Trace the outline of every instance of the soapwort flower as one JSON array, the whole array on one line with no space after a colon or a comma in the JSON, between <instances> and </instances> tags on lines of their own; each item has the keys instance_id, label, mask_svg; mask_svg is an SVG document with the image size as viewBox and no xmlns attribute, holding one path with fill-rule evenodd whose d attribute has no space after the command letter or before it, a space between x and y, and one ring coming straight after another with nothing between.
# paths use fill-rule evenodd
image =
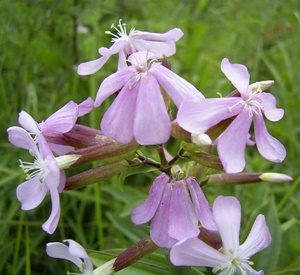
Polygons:
<instances>
[{"instance_id":1,"label":"soapwort flower","mask_svg":"<svg viewBox=\"0 0 300 275\"><path fill-rule=\"evenodd\" d=\"M101 122L101 128L105 135L114 139L120 143L128 143L134 138L140 145L151 145L163 143L169 139L171 132L171 122L160 87L162 87L174 102L178 108L185 99L203 99L204 97L194 86L171 71L155 60L155 56L148 52L139 52L131 55L127 61L132 65L120 70L106 78L101 84L96 97L95 103L95 107L99 107L107 97L120 90L119 94L104 115Z\"/></svg>"},{"instance_id":2,"label":"soapwort flower","mask_svg":"<svg viewBox=\"0 0 300 275\"><path fill-rule=\"evenodd\" d=\"M170 254L170 260L175 265L200 266L204 266L213 268L212 272L224 275L243 274L265 274L262 270L258 272L251 267L253 263L248 259L265 248L270 244L272 239L267 225L263 215L259 215L256 219L250 232L245 242L241 246L239 243L239 237L241 218L241 206L238 200L234 197L219 196L215 201L212 209L214 218L224 246L218 251L197 238L189 238L181 241L172 247Z\"/></svg>"},{"instance_id":3,"label":"soapwort flower","mask_svg":"<svg viewBox=\"0 0 300 275\"><path fill-rule=\"evenodd\" d=\"M36 208L43 200L48 192L50 192L52 205L52 211L47 221L42 226L43 230L51 234L55 231L59 220L60 212L59 194L63 189L65 184L66 178L64 171L59 168L59 160L54 157L46 141L42 135L38 135L38 139L34 140L28 132L22 128L14 126L7 129L9 141L15 146L29 150L29 152L35 159L33 163L20 161L21 163L21 167L27 175L27 180L19 185L16 190L18 199L21 203L21 208L24 210L30 210Z\"/></svg>"},{"instance_id":4,"label":"soapwort flower","mask_svg":"<svg viewBox=\"0 0 300 275\"><path fill-rule=\"evenodd\" d=\"M64 259L68 260L76 265L79 269L82 275L92 275L93 273L93 266L91 261L84 248L78 243L73 240L69 239L67 239L62 242L66 242L70 245L68 246L59 242L55 242L49 243L46 244L46 252L50 257L55 258ZM74 274L76 273L71 273Z\"/></svg>"},{"instance_id":5,"label":"soapwort flower","mask_svg":"<svg viewBox=\"0 0 300 275\"><path fill-rule=\"evenodd\" d=\"M59 155L68 153L74 149L73 147L59 144L53 143L46 139L69 132L74 126L78 117L80 117L90 112L94 107L94 101L89 97L80 104L70 101L61 108L54 113L45 120L40 123L36 122L31 115L24 111L21 111L19 115L19 122L22 127L31 133L37 135L42 134L48 142L48 144L52 151Z\"/></svg>"},{"instance_id":6,"label":"soapwort flower","mask_svg":"<svg viewBox=\"0 0 300 275\"><path fill-rule=\"evenodd\" d=\"M78 66L78 75L87 75L92 74L99 70L113 54L119 53L118 70L126 67L126 60L131 54L140 51L147 51L151 52L161 59L164 55L168 57L172 55L176 52L175 42L179 40L182 37L183 33L179 28L175 28L163 34L138 31L133 27L127 35L126 26L120 19L117 27L112 24L112 28L116 30L117 35L109 31L105 32L113 36L111 41L113 44L110 48L102 47L98 50L101 57L95 60L82 63Z\"/></svg>"},{"instance_id":7,"label":"soapwort flower","mask_svg":"<svg viewBox=\"0 0 300 275\"><path fill-rule=\"evenodd\" d=\"M240 97L230 97L211 99L207 99L197 102L193 102L189 100L183 103L179 109L177 117L177 121L182 128L195 134L200 134L204 132L221 121L231 117L235 117L233 121L218 139L217 144L218 153L226 172L231 173L241 172L245 166L245 160L244 153L246 145L249 140L249 131L252 120L254 124L255 140L259 153L266 159L273 162L282 162L286 156L286 150L282 144L268 133L263 117L264 116L271 121L277 121L281 119L284 113L283 109L276 108L276 100L274 96L269 93L262 92L259 86L253 90L249 84L250 76L246 67L240 64L231 64L227 58L223 58L221 68L224 73L240 93Z\"/></svg>"},{"instance_id":8,"label":"soapwort flower","mask_svg":"<svg viewBox=\"0 0 300 275\"><path fill-rule=\"evenodd\" d=\"M163 173L156 178L151 188L148 196L146 200L134 208L131 213L131 220L136 225L145 224L151 220L150 231L150 235L152 239L157 246L170 248L180 240L191 237L197 237L200 231L198 226L199 220L202 226L209 230L216 231L217 229L212 216L211 208L200 187L194 178L190 177L181 180L177 179L170 179L170 177Z\"/></svg>"}]
</instances>

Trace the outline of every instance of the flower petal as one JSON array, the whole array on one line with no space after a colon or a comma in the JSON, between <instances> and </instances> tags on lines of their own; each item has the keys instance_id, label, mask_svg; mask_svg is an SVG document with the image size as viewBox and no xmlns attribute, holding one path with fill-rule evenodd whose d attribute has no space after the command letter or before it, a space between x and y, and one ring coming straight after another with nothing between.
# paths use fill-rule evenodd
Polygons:
<instances>
[{"instance_id":1,"label":"flower petal","mask_svg":"<svg viewBox=\"0 0 300 275\"><path fill-rule=\"evenodd\" d=\"M171 194L172 190L171 189L170 184L167 184L164 191L163 196L160 202L159 206L153 219L152 220L150 227L150 235L155 244L160 247L169 248L173 246L177 241L169 236L168 231L169 222L170 202Z\"/></svg>"},{"instance_id":2,"label":"flower petal","mask_svg":"<svg viewBox=\"0 0 300 275\"><path fill-rule=\"evenodd\" d=\"M168 57L176 53L176 47L174 43L174 42L151 41L144 40L135 40L134 43L134 45L137 51L147 51L147 50L154 54L158 58L162 58L164 55Z\"/></svg>"},{"instance_id":3,"label":"flower petal","mask_svg":"<svg viewBox=\"0 0 300 275\"><path fill-rule=\"evenodd\" d=\"M199 134L203 133L216 124L225 119L232 117L236 115L240 112L243 107L240 103L230 110L229 111L230 106L237 104L242 99L238 97L229 97L227 98L203 99L198 101L194 101L188 100L182 103L178 111L177 117L177 121L181 127L190 132L195 134Z\"/></svg>"},{"instance_id":4,"label":"flower petal","mask_svg":"<svg viewBox=\"0 0 300 275\"><path fill-rule=\"evenodd\" d=\"M48 255L49 256L53 258L64 259L68 260L75 264L78 268L81 268L82 262L80 258L70 253L69 247L61 243L57 242L53 242L51 243L47 243L46 246L46 252Z\"/></svg>"},{"instance_id":5,"label":"flower petal","mask_svg":"<svg viewBox=\"0 0 300 275\"><path fill-rule=\"evenodd\" d=\"M236 173L240 172L244 169L245 165L245 159L244 155L248 134L251 123L251 121L248 116L247 112L241 112L233 121L220 137L218 139L217 147L219 156L222 162L224 168L227 173Z\"/></svg>"},{"instance_id":6,"label":"flower petal","mask_svg":"<svg viewBox=\"0 0 300 275\"><path fill-rule=\"evenodd\" d=\"M148 74L147 77L141 77L139 90L138 92L134 122L134 136L137 142L142 145L152 145L165 143L169 139L171 132L171 124L170 120L165 104L164 100L161 93L159 85L154 77L150 74Z\"/></svg>"},{"instance_id":7,"label":"flower petal","mask_svg":"<svg viewBox=\"0 0 300 275\"><path fill-rule=\"evenodd\" d=\"M225 251L238 251L239 245L239 237L241 218L241 206L239 202L235 197L227 196L219 196L215 201L213 205L213 215L219 231L223 244Z\"/></svg>"},{"instance_id":8,"label":"flower petal","mask_svg":"<svg viewBox=\"0 0 300 275\"><path fill-rule=\"evenodd\" d=\"M261 93L256 96L259 97L261 99L263 108L263 112L267 118L271 121L278 121L282 118L284 114L284 110L282 109L276 108L276 99L272 94L268 93Z\"/></svg>"},{"instance_id":9,"label":"flower petal","mask_svg":"<svg viewBox=\"0 0 300 275\"><path fill-rule=\"evenodd\" d=\"M139 82L130 89L128 84L123 88L117 97L109 108L104 115L101 122L101 128L104 134L109 137L114 138L117 142L122 143L129 143L133 139L134 119L136 106L136 102L139 86Z\"/></svg>"},{"instance_id":10,"label":"flower petal","mask_svg":"<svg viewBox=\"0 0 300 275\"><path fill-rule=\"evenodd\" d=\"M133 208L132 212L131 213L131 218L132 222L136 225L140 225L145 223L149 221L155 214L162 198L165 187L169 180L169 178L166 174L162 173L164 174L159 175L154 181L152 186L149 192L149 194L146 200L137 206Z\"/></svg>"},{"instance_id":11,"label":"flower petal","mask_svg":"<svg viewBox=\"0 0 300 275\"><path fill-rule=\"evenodd\" d=\"M80 75L89 75L94 73L98 71L106 62L110 57L110 55L106 56L103 56L95 60L90 61L81 63L78 67L77 72Z\"/></svg>"},{"instance_id":12,"label":"flower petal","mask_svg":"<svg viewBox=\"0 0 300 275\"><path fill-rule=\"evenodd\" d=\"M79 104L78 105L78 117L80 117L90 112L94 107L94 102L92 98L90 97L88 97L88 98Z\"/></svg>"},{"instance_id":13,"label":"flower petal","mask_svg":"<svg viewBox=\"0 0 300 275\"><path fill-rule=\"evenodd\" d=\"M69 132L73 127L74 126L78 116L78 106L75 102L71 101L70 101L54 113L43 122L40 125L41 130L44 135L51 134L59 134Z\"/></svg>"},{"instance_id":14,"label":"flower petal","mask_svg":"<svg viewBox=\"0 0 300 275\"><path fill-rule=\"evenodd\" d=\"M152 73L159 83L164 89L172 99L179 109L180 104L184 102L185 100L189 99L196 100L200 100L204 98L201 92L196 89L193 85L168 69L158 63L153 63L150 69L151 74Z\"/></svg>"},{"instance_id":15,"label":"flower petal","mask_svg":"<svg viewBox=\"0 0 300 275\"><path fill-rule=\"evenodd\" d=\"M273 162L281 162L285 159L286 155L286 150L284 146L276 139L269 134L267 130L266 126L262 117L257 115L254 115L254 127L256 143L258 149L261 155L266 159Z\"/></svg>"},{"instance_id":16,"label":"flower petal","mask_svg":"<svg viewBox=\"0 0 300 275\"><path fill-rule=\"evenodd\" d=\"M229 58L224 58L221 63L221 69L226 76L232 83L237 89L241 94L242 96L248 94L250 90L252 94L252 91L250 87L249 89L250 76L248 70L244 65L240 64L231 64L228 59Z\"/></svg>"},{"instance_id":17,"label":"flower petal","mask_svg":"<svg viewBox=\"0 0 300 275\"><path fill-rule=\"evenodd\" d=\"M100 106L105 99L114 93L118 91L123 87L124 87L127 82L132 78L134 74L134 70L130 67L127 67L115 73L104 79L104 80L101 84L97 93L96 99L94 105L96 107Z\"/></svg>"},{"instance_id":18,"label":"flower petal","mask_svg":"<svg viewBox=\"0 0 300 275\"><path fill-rule=\"evenodd\" d=\"M15 146L25 149L34 151L35 155L39 155L38 149L33 139L29 133L21 127L14 126L7 129L8 134L8 138L9 142Z\"/></svg>"},{"instance_id":19,"label":"flower petal","mask_svg":"<svg viewBox=\"0 0 300 275\"><path fill-rule=\"evenodd\" d=\"M116 40L110 48L104 47L100 47L98 50L99 54L103 55L104 56L109 56L109 57L114 54L121 52L129 43L128 42L128 37L123 36L123 37L120 38Z\"/></svg>"},{"instance_id":20,"label":"flower petal","mask_svg":"<svg viewBox=\"0 0 300 275\"><path fill-rule=\"evenodd\" d=\"M51 188L53 189L50 189L51 200L52 206L52 210L50 215L48 219L42 226L43 230L50 234L52 234L55 230L58 224L59 219L60 215L60 206L58 190L55 188Z\"/></svg>"},{"instance_id":21,"label":"flower petal","mask_svg":"<svg viewBox=\"0 0 300 275\"><path fill-rule=\"evenodd\" d=\"M170 30L165 33L155 33L139 31L134 31L131 36L133 41L136 42L136 40L140 40L157 41L162 41L175 42L179 40L183 35L183 33L180 28L175 28Z\"/></svg>"},{"instance_id":22,"label":"flower petal","mask_svg":"<svg viewBox=\"0 0 300 275\"><path fill-rule=\"evenodd\" d=\"M226 263L228 260L225 255L216 250L197 238L188 238L190 239L183 240L175 244L171 249L170 254L170 258L171 262L175 265L188 266L201 266L212 267L212 268L220 266L222 263Z\"/></svg>"},{"instance_id":23,"label":"flower petal","mask_svg":"<svg viewBox=\"0 0 300 275\"><path fill-rule=\"evenodd\" d=\"M270 245L272 238L268 227L266 223L265 216L263 215L258 215L246 240L240 247L240 251L243 256L247 258L249 258L255 254L266 248L266 247Z\"/></svg>"},{"instance_id":24,"label":"flower petal","mask_svg":"<svg viewBox=\"0 0 300 275\"><path fill-rule=\"evenodd\" d=\"M38 176L35 176L29 180L24 182L17 187L16 192L18 200L20 201L22 210L30 210L36 208L42 202L46 195L48 191L48 189L45 184L41 183Z\"/></svg>"},{"instance_id":25,"label":"flower petal","mask_svg":"<svg viewBox=\"0 0 300 275\"><path fill-rule=\"evenodd\" d=\"M20 125L28 131L32 133L36 134L40 133L40 130L37 123L32 117L32 116L27 113L28 112L22 111L19 114L19 121Z\"/></svg>"},{"instance_id":26,"label":"flower petal","mask_svg":"<svg viewBox=\"0 0 300 275\"><path fill-rule=\"evenodd\" d=\"M169 236L177 240L180 240L192 237L196 237L199 235L200 231L198 227L198 220L190 198L186 188L186 184L184 180L173 183L170 205L169 219L168 232Z\"/></svg>"},{"instance_id":27,"label":"flower petal","mask_svg":"<svg viewBox=\"0 0 300 275\"><path fill-rule=\"evenodd\" d=\"M213 216L212 209L207 200L201 188L194 178L190 177L187 178L187 183L193 203L195 211L199 220L200 220L202 226L208 230L213 231L218 231L218 229L215 223Z\"/></svg>"}]
</instances>

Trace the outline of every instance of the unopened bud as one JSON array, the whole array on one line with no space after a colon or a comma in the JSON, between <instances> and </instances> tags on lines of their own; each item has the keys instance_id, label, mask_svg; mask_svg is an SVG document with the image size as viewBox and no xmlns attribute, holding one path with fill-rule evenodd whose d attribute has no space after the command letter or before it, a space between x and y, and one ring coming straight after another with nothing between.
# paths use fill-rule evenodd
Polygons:
<instances>
[{"instance_id":1,"label":"unopened bud","mask_svg":"<svg viewBox=\"0 0 300 275\"><path fill-rule=\"evenodd\" d=\"M224 169L219 157L216 156L208 153L202 152L194 152L189 154L189 158L198 163L207 167L212 168L218 170L224 170Z\"/></svg>"},{"instance_id":2,"label":"unopened bud","mask_svg":"<svg viewBox=\"0 0 300 275\"><path fill-rule=\"evenodd\" d=\"M93 271L93 275L109 275L114 273L116 271L113 268L114 263L116 259L116 258L113 259L100 266Z\"/></svg>"},{"instance_id":3,"label":"unopened bud","mask_svg":"<svg viewBox=\"0 0 300 275\"><path fill-rule=\"evenodd\" d=\"M279 173L263 173L259 176L261 180L269 182L289 182L293 180L293 178L287 175Z\"/></svg>"},{"instance_id":4,"label":"unopened bud","mask_svg":"<svg viewBox=\"0 0 300 275\"><path fill-rule=\"evenodd\" d=\"M212 141L208 135L206 134L191 134L191 139L193 143L199 146L207 146L211 145Z\"/></svg>"},{"instance_id":5,"label":"unopened bud","mask_svg":"<svg viewBox=\"0 0 300 275\"><path fill-rule=\"evenodd\" d=\"M203 186L204 184L223 185L233 185L240 184L253 183L260 182L262 181L260 177L261 173L241 173L231 174L225 173L221 173L219 174L215 174L207 176L206 180L203 182Z\"/></svg>"},{"instance_id":6,"label":"unopened bud","mask_svg":"<svg viewBox=\"0 0 300 275\"><path fill-rule=\"evenodd\" d=\"M57 163L60 170L63 170L71 167L81 156L77 154L71 154L69 155L64 155L56 157L55 159Z\"/></svg>"},{"instance_id":7,"label":"unopened bud","mask_svg":"<svg viewBox=\"0 0 300 275\"><path fill-rule=\"evenodd\" d=\"M264 80L266 81L262 81L256 82L252 84L250 84L250 86L253 92L262 91L264 91L274 84L274 81L272 80Z\"/></svg>"}]
</instances>

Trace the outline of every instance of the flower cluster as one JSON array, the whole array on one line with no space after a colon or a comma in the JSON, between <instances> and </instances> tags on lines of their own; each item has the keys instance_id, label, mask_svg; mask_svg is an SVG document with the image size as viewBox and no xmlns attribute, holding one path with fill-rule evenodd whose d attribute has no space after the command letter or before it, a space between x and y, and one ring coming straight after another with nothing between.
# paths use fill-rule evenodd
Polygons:
<instances>
[{"instance_id":1,"label":"flower cluster","mask_svg":"<svg viewBox=\"0 0 300 275\"><path fill-rule=\"evenodd\" d=\"M175 43L184 35L178 27L162 34L139 31L132 28L128 34L124 23L120 20L118 25L111 27L118 33L106 32L113 36L112 46L99 48L100 58L80 64L78 68L78 74L85 75L96 73L114 53L119 55L117 71L102 81L94 102L90 97L80 104L70 101L43 122L37 123L25 110L19 113L19 122L22 127L13 126L7 130L9 141L14 145L28 150L35 159L33 163L21 161L21 167L27 175L27 180L17 187L17 195L23 210L29 210L39 206L47 194L51 194L52 210L50 217L43 225L43 229L50 234L54 232L59 222L60 211L59 194L66 190L79 188L127 171L134 173L136 167L150 167L158 172L146 199L131 210L131 221L137 226L150 223L150 237L137 245L129 248L110 262L93 270L93 265L84 248L72 239L65 240L70 246L59 243L48 243L46 251L50 257L66 259L74 263L83 274L109 274L124 268L159 247L170 249L170 261L174 265L211 267L214 274L263 274L263 271L256 272L251 266L250 257L270 245L272 238L264 216L259 214L246 241L240 246L239 238L241 218L241 205L234 196L218 196L211 207L203 189L204 184L231 184L252 183L269 180L274 182L291 180L289 176L272 173L242 173L246 165L244 153L246 146L256 144L259 152L264 158L272 162L282 162L287 155L283 145L268 133L264 120L264 116L271 121L279 121L283 116L284 110L276 108L276 97L263 91L272 85L274 81L262 81L250 85L250 75L244 65L231 63L226 57L221 61L221 69L236 90L227 96L219 98L207 98L194 86L170 69L168 58L176 53ZM114 93L116 97L101 119L99 130L75 123L77 119L98 107ZM100 159L104 162L100 165L66 178L65 169ZM177 155L170 155L165 145L171 137L182 141ZM147 150L154 150L160 161L152 159L146 154ZM253 120L255 142L251 140L250 128ZM213 168L223 172L210 174L208 168ZM211 154L212 147L216 147L218 155Z\"/></svg>"}]
</instances>

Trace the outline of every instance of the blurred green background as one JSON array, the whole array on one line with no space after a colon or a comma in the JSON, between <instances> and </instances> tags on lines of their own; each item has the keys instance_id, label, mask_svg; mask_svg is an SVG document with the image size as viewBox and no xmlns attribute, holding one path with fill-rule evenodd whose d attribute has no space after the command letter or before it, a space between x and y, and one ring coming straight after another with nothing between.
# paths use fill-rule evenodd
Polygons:
<instances>
[{"instance_id":1,"label":"blurred green background","mask_svg":"<svg viewBox=\"0 0 300 275\"><path fill-rule=\"evenodd\" d=\"M40 227L48 217L50 209L49 197L36 209L26 212L21 211L14 190L25 178L19 166L18 158L27 159L27 152L8 144L6 130L9 126L18 125L18 114L22 109L31 114L38 122L45 119L71 99L78 103L88 96L94 98L102 80L117 69L117 57L112 57L99 72L91 76L78 76L76 70L79 63L100 57L97 51L100 46L109 47L111 37L104 32L121 18L126 22L128 31L133 26L138 30L163 33L175 27L181 28L185 35L177 43L177 53L170 58L173 71L192 83L207 97L217 97L219 92L226 96L233 88L220 69L220 61L227 56L232 63L245 64L249 70L252 82L273 79L276 83L269 90L277 99L277 106L285 109L285 117L277 123L267 122L269 132L286 146L288 153L286 160L281 164L270 163L262 158L255 147L247 148L247 172L269 171L284 173L294 177L294 182L281 184L262 183L254 185L230 187L207 187L205 191L211 203L220 194L237 196L243 207L242 240L244 240L258 213L265 213L273 238L272 246L253 258L255 269L263 268L270 274L300 274L300 212L299 187L300 75L300 4L298 0L235 1L211 0L180 1L154 0L129 1L113 0L60 1L0 0L0 104L1 116L0 125L2 133L0 143L0 274L64 274L68 271L77 272L76 268L65 261L48 258L45 252L45 243L73 238L87 248L97 250L125 248L149 234L147 227L135 227L131 224L129 216L131 208L146 197L150 185L155 175L147 174L126 178L124 192L119 189L117 177L76 191L65 192L60 196L62 213L58 228L53 235L47 235ZM148 259L154 267L145 261L121 274L170 274L161 250L156 256ZM99 108L78 121L83 124L98 128L102 113ZM190 274L211 274L204 269L193 269ZM100 261L109 259L117 252L112 250L109 255L99 255Z\"/></svg>"}]
</instances>

